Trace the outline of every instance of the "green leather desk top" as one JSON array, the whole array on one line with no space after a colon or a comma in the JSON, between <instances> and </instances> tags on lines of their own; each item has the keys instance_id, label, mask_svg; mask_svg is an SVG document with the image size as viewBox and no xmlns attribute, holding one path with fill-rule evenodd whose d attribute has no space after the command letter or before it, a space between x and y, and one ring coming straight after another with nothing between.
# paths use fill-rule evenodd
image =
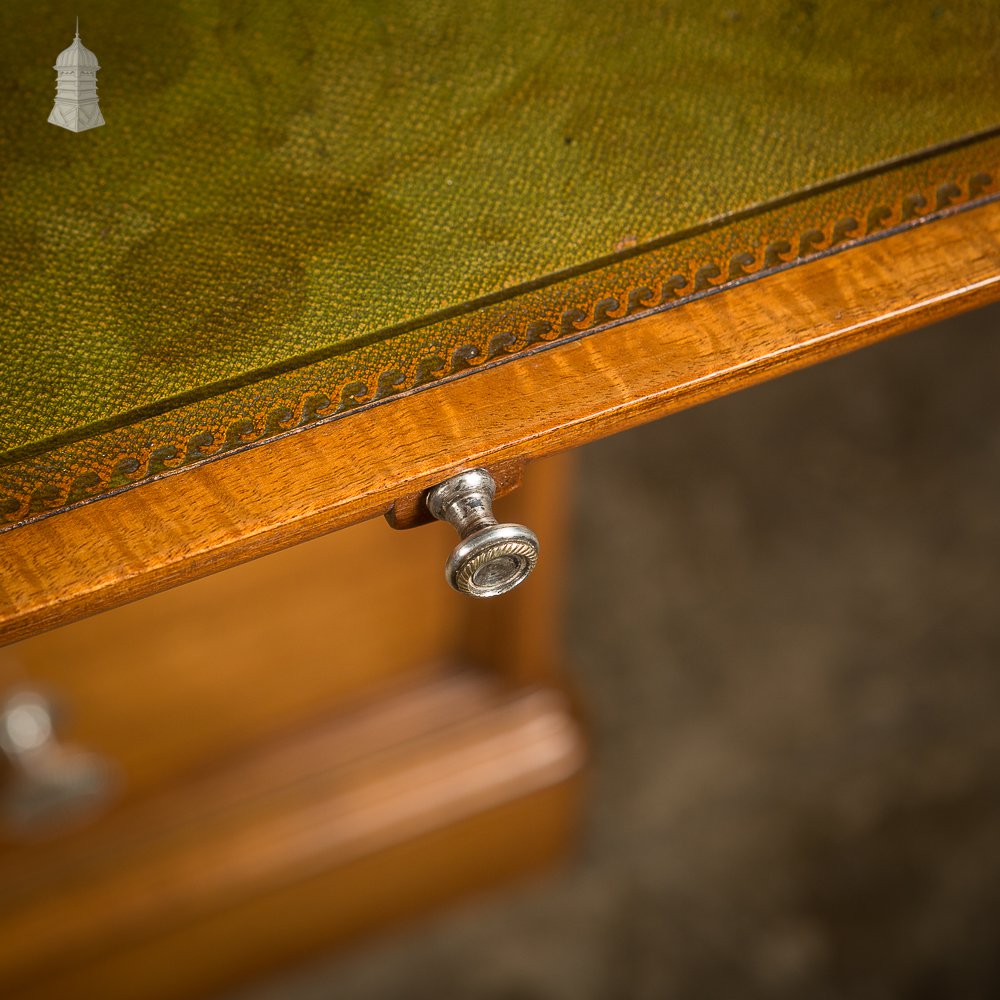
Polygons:
<instances>
[{"instance_id":1,"label":"green leather desk top","mask_svg":"<svg viewBox=\"0 0 1000 1000\"><path fill-rule=\"evenodd\" d=\"M73 40L71 9L47 0L9 0L0 10L0 266L0 522L7 527L408 392L738 281L995 196L1000 168L1000 6L993 0L705 0L482 2L427 0L309 3L304 0L96 0L81 12L81 40L99 57L98 92L106 126L77 134L47 123L55 91L54 57Z\"/></svg>"}]
</instances>

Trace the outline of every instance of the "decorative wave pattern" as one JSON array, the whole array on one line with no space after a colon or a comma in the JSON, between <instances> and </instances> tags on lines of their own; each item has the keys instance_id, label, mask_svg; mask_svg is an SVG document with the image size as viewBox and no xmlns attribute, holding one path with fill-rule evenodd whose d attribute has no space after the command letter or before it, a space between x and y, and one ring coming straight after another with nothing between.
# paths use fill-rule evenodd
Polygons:
<instances>
[{"instance_id":1,"label":"decorative wave pattern","mask_svg":"<svg viewBox=\"0 0 1000 1000\"><path fill-rule=\"evenodd\" d=\"M352 377L277 405L256 416L245 415L231 421L223 432L206 429L168 440L151 441L148 451L67 476L54 469L52 481L30 490L18 489L9 470L0 489L0 530L4 530L157 477L177 471L435 383L469 373L486 364L498 363L553 343L582 336L623 321L668 308L735 283L757 278L822 253L839 250L993 195L996 186L992 174L978 170L961 183L950 181L902 196L895 205L877 203L863 211L831 219L824 224L770 238L715 259L690 259L686 273L664 273L654 281L611 289L588 304L568 306L555 313L524 320L518 327L484 334L446 350L418 354L407 367L388 367L367 377Z\"/></svg>"},{"instance_id":2,"label":"decorative wave pattern","mask_svg":"<svg viewBox=\"0 0 1000 1000\"><path fill-rule=\"evenodd\" d=\"M488 589L486 581L477 579L477 575L484 567L508 561L517 565L517 572L511 567L504 567L503 577L508 584L516 576L532 572L537 562L537 549L523 541L508 540L499 543L480 553L464 564L456 575L456 583L459 589L467 593L477 593L481 597L483 589ZM494 586L500 581L493 580Z\"/></svg>"}]
</instances>

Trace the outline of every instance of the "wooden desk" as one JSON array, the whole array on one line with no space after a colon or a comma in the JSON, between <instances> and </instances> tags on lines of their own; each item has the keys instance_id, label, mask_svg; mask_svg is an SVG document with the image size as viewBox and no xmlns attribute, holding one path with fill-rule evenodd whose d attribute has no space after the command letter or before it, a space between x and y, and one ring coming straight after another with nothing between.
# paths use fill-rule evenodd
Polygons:
<instances>
[{"instance_id":1,"label":"wooden desk","mask_svg":"<svg viewBox=\"0 0 1000 1000\"><path fill-rule=\"evenodd\" d=\"M11 842L0 859L0 982L14 996L59 996L84 984L103 996L192 996L552 858L571 835L586 741L561 667L558 613L567 449L1000 297L1000 92L989 46L1000 25L988 2L953 10L922 2L902 15L858 3L820 9L705 4L492 8L475 18L447 3L408 4L388 15L332 7L305 13L289 1L224 13L207 4L107 8L80 26L105 66L98 80L106 126L78 135L53 127L25 100L2 119L3 253L10 281L0 324L3 431L0 462L0 642L13 643L2 670L6 686L46 689L73 717L64 737L112 762L118 794L96 819L53 840ZM446 590L439 571L452 541L442 524L393 533L377 515L419 510L425 491L457 472L480 465L516 491L498 501L498 514L533 527L544 549L536 576L495 603L475 604ZM0 14L9 86L49 86L31 46L60 51L67 30L20 3Z\"/></svg>"}]
</instances>

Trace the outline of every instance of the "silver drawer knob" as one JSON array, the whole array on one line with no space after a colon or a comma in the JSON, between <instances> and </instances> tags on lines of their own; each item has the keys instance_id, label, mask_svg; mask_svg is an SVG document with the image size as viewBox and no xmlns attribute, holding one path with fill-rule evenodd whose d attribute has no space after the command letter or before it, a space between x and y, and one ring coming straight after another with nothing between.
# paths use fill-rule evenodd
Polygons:
<instances>
[{"instance_id":1,"label":"silver drawer knob","mask_svg":"<svg viewBox=\"0 0 1000 1000\"><path fill-rule=\"evenodd\" d=\"M446 579L454 589L472 596L486 598L503 594L520 584L533 570L537 562L539 547L538 539L527 527L517 524L498 524L492 512L492 504L496 490L495 482L487 470L479 468L462 472L430 490L426 500L428 510L436 519L446 521L457 530L462 540L452 553L445 567Z\"/></svg>"},{"instance_id":2,"label":"silver drawer knob","mask_svg":"<svg viewBox=\"0 0 1000 1000\"><path fill-rule=\"evenodd\" d=\"M44 695L32 690L23 690L9 695L0 705L0 796L0 832L15 838L29 838L62 832L96 817L112 798L117 786L117 771L103 756L58 741L52 706Z\"/></svg>"}]
</instances>

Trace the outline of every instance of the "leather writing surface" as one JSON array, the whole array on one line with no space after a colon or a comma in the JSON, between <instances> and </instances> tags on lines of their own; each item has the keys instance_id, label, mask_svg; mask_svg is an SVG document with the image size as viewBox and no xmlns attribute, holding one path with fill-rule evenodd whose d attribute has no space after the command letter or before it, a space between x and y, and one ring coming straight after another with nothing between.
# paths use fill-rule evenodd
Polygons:
<instances>
[{"instance_id":1,"label":"leather writing surface","mask_svg":"<svg viewBox=\"0 0 1000 1000\"><path fill-rule=\"evenodd\" d=\"M163 474L594 328L993 195L998 164L1000 10L993 2L693 2L397 3L103 2L84 13L80 35L102 62L97 84L106 126L76 135L48 124L56 55L73 37L58 5L15 0L0 9L0 85L6 98L0 122L0 257L4 270L0 373L0 519L13 525Z\"/></svg>"}]
</instances>

